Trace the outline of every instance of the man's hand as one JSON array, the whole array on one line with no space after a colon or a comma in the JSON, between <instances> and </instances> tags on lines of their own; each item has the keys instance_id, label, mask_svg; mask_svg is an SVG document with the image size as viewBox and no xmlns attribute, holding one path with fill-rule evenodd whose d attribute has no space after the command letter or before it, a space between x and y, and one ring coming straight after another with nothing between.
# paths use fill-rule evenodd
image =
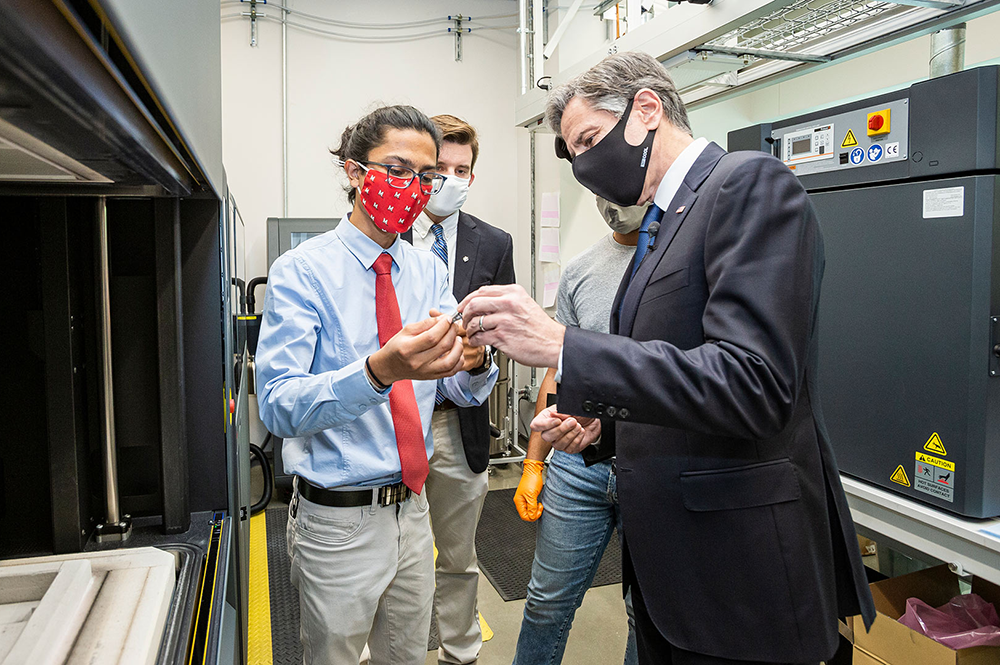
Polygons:
<instances>
[{"instance_id":1,"label":"man's hand","mask_svg":"<svg viewBox=\"0 0 1000 665\"><path fill-rule=\"evenodd\" d=\"M463 362L462 371L468 371L479 368L483 365L485 357L485 347L481 346L476 346L469 342L468 334L464 326L460 324L455 324L459 326L459 335L462 339L463 345Z\"/></svg>"},{"instance_id":2,"label":"man's hand","mask_svg":"<svg viewBox=\"0 0 1000 665\"><path fill-rule=\"evenodd\" d=\"M542 439L551 444L553 448L572 454L578 453L594 443L600 438L601 428L600 420L595 418L579 418L557 413L554 407L548 407L538 414L531 422L531 430L541 433Z\"/></svg>"},{"instance_id":3,"label":"man's hand","mask_svg":"<svg viewBox=\"0 0 1000 665\"><path fill-rule=\"evenodd\" d=\"M538 367L557 367L565 333L565 327L549 317L539 305L519 285L490 285L481 288L469 295L457 307L463 314L471 343L480 346L489 345L499 349L520 364Z\"/></svg>"},{"instance_id":4,"label":"man's hand","mask_svg":"<svg viewBox=\"0 0 1000 665\"><path fill-rule=\"evenodd\" d=\"M543 475L544 461L529 459L524 459L522 476L516 491L514 498L515 507L522 520L532 522L538 520L542 513L543 505L537 501L544 484Z\"/></svg>"},{"instance_id":5,"label":"man's hand","mask_svg":"<svg viewBox=\"0 0 1000 665\"><path fill-rule=\"evenodd\" d=\"M434 380L453 375L463 368L463 343L458 333L458 327L451 322L450 317L442 316L435 310L431 310L431 318L406 325L380 349L369 357L369 363L376 379L388 385L398 380L410 379L417 380Z\"/></svg>"}]
</instances>

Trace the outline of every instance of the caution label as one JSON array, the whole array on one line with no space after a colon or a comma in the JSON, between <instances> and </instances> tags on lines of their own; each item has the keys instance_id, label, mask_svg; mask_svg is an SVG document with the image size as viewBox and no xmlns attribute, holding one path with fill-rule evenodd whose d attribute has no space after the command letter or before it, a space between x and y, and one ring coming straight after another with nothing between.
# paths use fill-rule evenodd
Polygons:
<instances>
[{"instance_id":1,"label":"caution label","mask_svg":"<svg viewBox=\"0 0 1000 665\"><path fill-rule=\"evenodd\" d=\"M843 141L841 147L844 148L854 147L858 145L858 142L852 130L849 129L848 132Z\"/></svg>"},{"instance_id":2,"label":"caution label","mask_svg":"<svg viewBox=\"0 0 1000 665\"><path fill-rule=\"evenodd\" d=\"M911 485L906 473L902 465L899 465L891 476L890 479L891 481L909 488Z\"/></svg>"},{"instance_id":3,"label":"caution label","mask_svg":"<svg viewBox=\"0 0 1000 665\"><path fill-rule=\"evenodd\" d=\"M929 465L935 466L950 471L956 471L956 465L952 462L934 457L920 452L916 452L916 461Z\"/></svg>"},{"instance_id":4,"label":"caution label","mask_svg":"<svg viewBox=\"0 0 1000 665\"><path fill-rule=\"evenodd\" d=\"M935 431L924 445L924 450L940 455L947 456L947 451L939 435Z\"/></svg>"},{"instance_id":5,"label":"caution label","mask_svg":"<svg viewBox=\"0 0 1000 665\"><path fill-rule=\"evenodd\" d=\"M914 473L915 474L913 488L916 490L949 502L954 502L954 489L956 481L955 465L950 462L917 452Z\"/></svg>"},{"instance_id":6,"label":"caution label","mask_svg":"<svg viewBox=\"0 0 1000 665\"><path fill-rule=\"evenodd\" d=\"M915 490L949 502L954 502L954 474L935 467L924 466L925 473L929 469L935 477L933 481L922 475L915 477L913 487ZM921 463L917 463L919 468Z\"/></svg>"}]
</instances>

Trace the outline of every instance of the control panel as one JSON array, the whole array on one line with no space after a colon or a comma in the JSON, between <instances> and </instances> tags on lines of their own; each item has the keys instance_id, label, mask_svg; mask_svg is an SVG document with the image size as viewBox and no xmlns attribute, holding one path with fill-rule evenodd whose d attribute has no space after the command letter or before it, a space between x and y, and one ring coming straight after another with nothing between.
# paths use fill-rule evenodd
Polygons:
<instances>
[{"instance_id":1,"label":"control panel","mask_svg":"<svg viewBox=\"0 0 1000 665\"><path fill-rule=\"evenodd\" d=\"M832 125L819 126L784 134L782 141L784 155L782 160L787 164L801 164L833 157L834 126Z\"/></svg>"},{"instance_id":2,"label":"control panel","mask_svg":"<svg viewBox=\"0 0 1000 665\"><path fill-rule=\"evenodd\" d=\"M779 158L799 176L847 169L862 168L906 160L908 151L908 99L900 99L870 107L858 109L806 123L773 129L771 136L776 146Z\"/></svg>"}]
</instances>

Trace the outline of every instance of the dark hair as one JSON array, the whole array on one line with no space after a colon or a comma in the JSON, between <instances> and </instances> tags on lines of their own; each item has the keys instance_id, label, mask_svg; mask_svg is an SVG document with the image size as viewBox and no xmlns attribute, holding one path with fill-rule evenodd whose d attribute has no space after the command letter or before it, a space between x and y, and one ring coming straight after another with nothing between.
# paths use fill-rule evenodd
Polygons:
<instances>
[{"instance_id":1,"label":"dark hair","mask_svg":"<svg viewBox=\"0 0 1000 665\"><path fill-rule=\"evenodd\" d=\"M438 151L441 145L441 134L436 125L419 109L406 105L380 106L343 131L339 147L329 151L341 160L345 161L349 159L360 162L366 161L372 149L378 146L384 141L386 130L390 128L403 130L408 129L425 132L431 136ZM348 185L345 190L348 194L349 201L354 204L356 191Z\"/></svg>"}]
</instances>

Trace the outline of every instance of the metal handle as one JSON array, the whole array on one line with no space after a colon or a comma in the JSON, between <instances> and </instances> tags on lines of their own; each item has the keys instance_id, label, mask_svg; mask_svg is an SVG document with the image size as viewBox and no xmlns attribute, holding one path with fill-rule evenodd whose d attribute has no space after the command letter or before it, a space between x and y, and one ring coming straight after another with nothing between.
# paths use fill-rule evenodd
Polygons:
<instances>
[{"instance_id":1,"label":"metal handle","mask_svg":"<svg viewBox=\"0 0 1000 665\"><path fill-rule=\"evenodd\" d=\"M111 339L110 279L106 199L98 196L97 205L101 322L101 375L103 391L103 444L102 452L105 481L106 505L106 519L108 524L116 524L120 522L119 499L117 481L117 456L115 436L112 371Z\"/></svg>"}]
</instances>

